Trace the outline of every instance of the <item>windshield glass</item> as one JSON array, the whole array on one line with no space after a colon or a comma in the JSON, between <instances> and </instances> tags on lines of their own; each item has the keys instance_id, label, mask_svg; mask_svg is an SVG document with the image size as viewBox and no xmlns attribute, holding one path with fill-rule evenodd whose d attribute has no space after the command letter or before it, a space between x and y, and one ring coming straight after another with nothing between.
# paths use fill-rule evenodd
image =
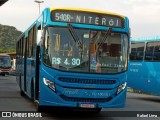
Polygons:
<instances>
[{"instance_id":1,"label":"windshield glass","mask_svg":"<svg viewBox=\"0 0 160 120\"><path fill-rule=\"evenodd\" d=\"M125 71L127 68L127 62L128 42L128 38L126 34L109 32L107 31L99 31L88 29L73 29L77 37L76 41L71 32L68 28L52 27L48 27L45 32L44 51L43 60L46 65L55 69L61 70L64 71L81 72L92 73L109 73L111 74ZM107 34L105 33L108 32Z\"/></svg>"},{"instance_id":2,"label":"windshield glass","mask_svg":"<svg viewBox=\"0 0 160 120\"><path fill-rule=\"evenodd\" d=\"M10 57L0 57L0 67L3 68L11 67L11 61Z\"/></svg>"}]
</instances>

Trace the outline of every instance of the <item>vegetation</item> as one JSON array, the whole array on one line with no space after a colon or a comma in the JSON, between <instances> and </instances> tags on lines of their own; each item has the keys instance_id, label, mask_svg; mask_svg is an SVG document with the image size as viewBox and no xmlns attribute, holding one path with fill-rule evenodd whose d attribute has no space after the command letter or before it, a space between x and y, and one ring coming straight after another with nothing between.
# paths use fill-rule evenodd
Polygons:
<instances>
[{"instance_id":1,"label":"vegetation","mask_svg":"<svg viewBox=\"0 0 160 120\"><path fill-rule=\"evenodd\" d=\"M0 23L0 53L4 53L15 52L16 50L16 41L19 36L22 32L17 30L16 28L12 26L2 25Z\"/></svg>"}]
</instances>

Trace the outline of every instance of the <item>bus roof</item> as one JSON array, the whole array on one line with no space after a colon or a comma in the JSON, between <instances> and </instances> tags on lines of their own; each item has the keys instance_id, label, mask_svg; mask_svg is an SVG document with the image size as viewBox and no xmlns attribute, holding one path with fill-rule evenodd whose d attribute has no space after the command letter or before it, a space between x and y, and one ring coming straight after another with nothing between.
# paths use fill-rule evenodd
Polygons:
<instances>
[{"instance_id":1,"label":"bus roof","mask_svg":"<svg viewBox=\"0 0 160 120\"><path fill-rule=\"evenodd\" d=\"M10 57L10 55L1 53L0 56L1 57Z\"/></svg>"},{"instance_id":2,"label":"bus roof","mask_svg":"<svg viewBox=\"0 0 160 120\"><path fill-rule=\"evenodd\" d=\"M59 10L69 10L78 11L91 12L95 13L108 14L118 16L124 18L125 18L125 16L111 12L103 11L93 9L79 8L50 8L50 11Z\"/></svg>"},{"instance_id":3,"label":"bus roof","mask_svg":"<svg viewBox=\"0 0 160 120\"><path fill-rule=\"evenodd\" d=\"M154 41L159 41L160 40L160 36L153 36L149 37L145 37L135 38L131 38L131 42L141 42Z\"/></svg>"},{"instance_id":4,"label":"bus roof","mask_svg":"<svg viewBox=\"0 0 160 120\"><path fill-rule=\"evenodd\" d=\"M31 28L32 27L37 24L41 25L39 24L41 24L40 20L41 21L43 14L42 13L44 13L49 10L50 12L56 10L68 10L69 12L69 10L73 11L71 10L76 11L81 11L93 13L106 14L114 16L117 16L123 19L124 19L127 17L119 14L118 14L110 12L103 11L91 9L81 8L65 8L61 7L63 8L59 7L54 7L56 8L45 8L33 23L29 26L31 27L29 27L18 37L17 41L19 41L21 37L22 38L24 35L24 39L27 35L28 37L28 33Z\"/></svg>"}]
</instances>

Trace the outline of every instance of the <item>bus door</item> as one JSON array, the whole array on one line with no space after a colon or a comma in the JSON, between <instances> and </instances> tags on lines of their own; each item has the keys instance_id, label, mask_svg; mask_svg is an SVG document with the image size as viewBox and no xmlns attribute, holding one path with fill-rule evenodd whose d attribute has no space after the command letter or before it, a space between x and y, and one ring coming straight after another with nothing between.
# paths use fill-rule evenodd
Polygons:
<instances>
[{"instance_id":1,"label":"bus door","mask_svg":"<svg viewBox=\"0 0 160 120\"><path fill-rule=\"evenodd\" d=\"M24 70L23 68L24 72L23 70L24 76L23 74L24 78L23 77L24 81L23 85L24 83L24 89L25 93L27 88L26 86L26 82L27 76L26 77L27 65L27 48L28 46L27 41L28 43L28 38L25 38L24 47Z\"/></svg>"},{"instance_id":2,"label":"bus door","mask_svg":"<svg viewBox=\"0 0 160 120\"><path fill-rule=\"evenodd\" d=\"M18 42L17 47L17 56L16 67L16 71L19 71L16 73L20 73L18 74L18 78L17 79L21 89L23 89L25 92L25 87L26 83L25 78L26 78L25 71L26 73L25 67L26 69L26 64L25 66L26 62L25 64L26 58L25 52L26 46L25 47L26 43L26 38L22 37L22 39Z\"/></svg>"},{"instance_id":3,"label":"bus door","mask_svg":"<svg viewBox=\"0 0 160 120\"><path fill-rule=\"evenodd\" d=\"M23 38L23 51L22 55L23 53L22 58L22 76L21 80L23 87L24 91L26 91L26 54L27 42L27 38Z\"/></svg>"},{"instance_id":4,"label":"bus door","mask_svg":"<svg viewBox=\"0 0 160 120\"><path fill-rule=\"evenodd\" d=\"M26 86L30 86L31 87L27 87L27 91L28 95L32 97L33 89L33 81L35 77L35 56L34 58L35 54L34 55L35 51L34 53L35 46L35 42L34 44L35 38L35 30L33 30L37 28L35 27L33 27L29 32L28 36L27 45L27 60L26 64L27 62L26 67Z\"/></svg>"}]
</instances>

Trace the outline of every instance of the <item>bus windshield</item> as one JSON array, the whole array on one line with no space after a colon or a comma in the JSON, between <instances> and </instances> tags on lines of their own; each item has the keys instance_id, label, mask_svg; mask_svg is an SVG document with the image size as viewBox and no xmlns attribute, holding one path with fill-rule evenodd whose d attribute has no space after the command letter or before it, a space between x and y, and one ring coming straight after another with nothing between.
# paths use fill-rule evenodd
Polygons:
<instances>
[{"instance_id":1,"label":"bus windshield","mask_svg":"<svg viewBox=\"0 0 160 120\"><path fill-rule=\"evenodd\" d=\"M6 57L2 56L1 58L0 56L0 68L10 68L11 66L11 61L10 57Z\"/></svg>"},{"instance_id":2,"label":"bus windshield","mask_svg":"<svg viewBox=\"0 0 160 120\"><path fill-rule=\"evenodd\" d=\"M74 37L68 28L56 27L47 27L45 31L44 39L45 39L44 43L43 60L44 64L52 68L57 69L62 71L75 72L96 73L105 73L112 74L121 72L126 71L127 67L127 61L128 57L127 55L128 41L128 37L127 35L123 33L119 33L111 31L106 35L107 31L103 31L90 29L77 29L73 28L75 33L77 37L76 41Z\"/></svg>"}]
</instances>

